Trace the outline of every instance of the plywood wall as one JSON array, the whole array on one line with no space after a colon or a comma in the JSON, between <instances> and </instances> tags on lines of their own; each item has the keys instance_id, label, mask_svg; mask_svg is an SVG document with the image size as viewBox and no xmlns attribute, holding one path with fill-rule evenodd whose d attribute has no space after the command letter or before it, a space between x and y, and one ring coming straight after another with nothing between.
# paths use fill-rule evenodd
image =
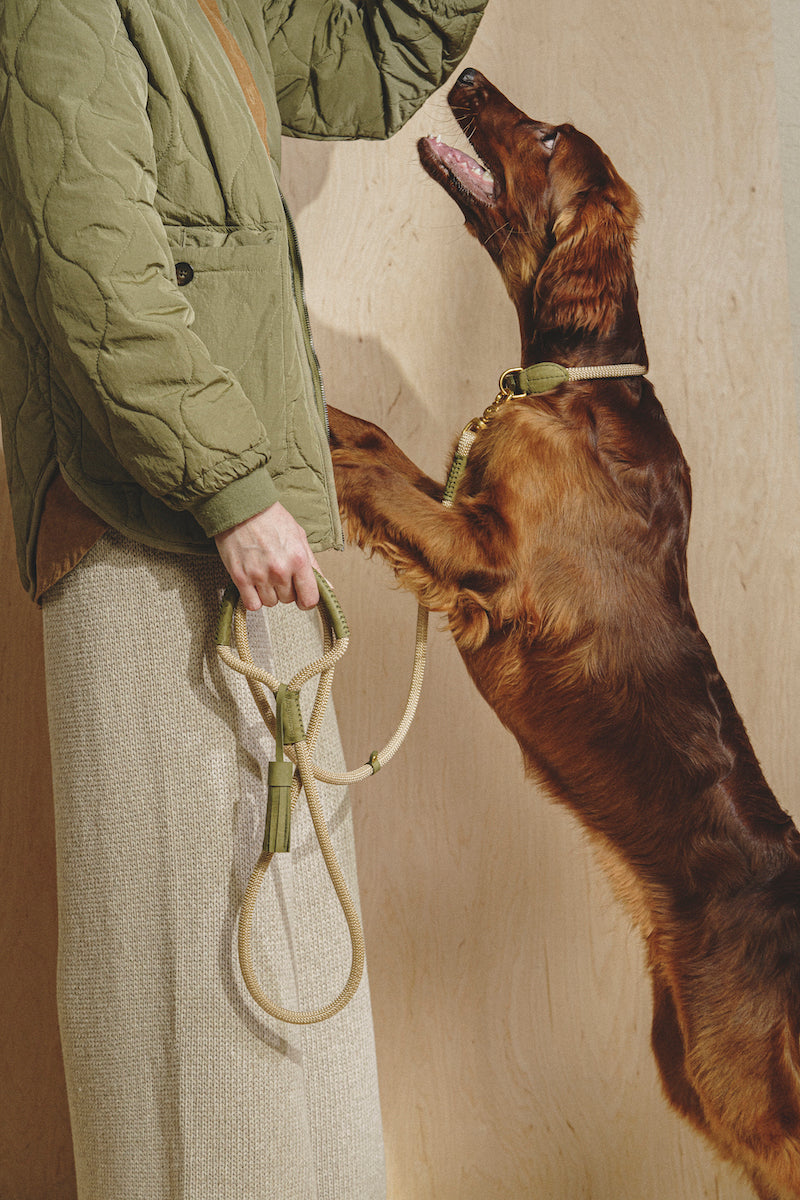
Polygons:
<instances>
[{"instance_id":1,"label":"plywood wall","mask_svg":"<svg viewBox=\"0 0 800 1200\"><path fill-rule=\"evenodd\" d=\"M746 1197L749 1190L673 1117L662 1101L649 1050L649 998L640 949L570 818L523 780L517 748L475 694L446 635L435 636L420 721L402 758L357 793L359 849L381 1070L392 1200L692 1200ZM644 211L636 259L653 380L693 466L695 493L691 570L694 602L776 791L799 816L800 700L797 533L798 467L769 14L765 0L697 4L690 0L572 0L568 3L492 0L469 58L532 116L572 121L598 139L640 196ZM427 469L441 472L456 432L493 397L499 372L517 361L516 321L487 255L464 232L458 210L416 165L415 139L432 129L451 139L455 125L441 96L388 146L288 147L286 166L308 263L308 285L331 402L378 420ZM411 652L413 606L378 565L350 552L326 564L345 598L356 635L339 690L338 710L353 762L381 741L402 698Z\"/></svg>"},{"instance_id":2,"label":"plywood wall","mask_svg":"<svg viewBox=\"0 0 800 1200\"><path fill-rule=\"evenodd\" d=\"M382 1085L391 1200L745 1200L750 1191L665 1108L648 1049L649 997L640 948L572 821L523 780L518 750L475 694L446 634L435 632L421 715L402 756L356 794L359 857ZM800 625L797 619L799 470L768 0L537 0L492 0L469 59L533 116L573 122L599 140L639 195L645 210L636 259L653 380L693 467L695 506L690 561L694 603L775 791L799 818ZM377 420L429 471L441 471L456 432L492 399L500 372L517 361L515 319L488 258L464 231L457 210L417 166L415 140L432 128L451 139L455 128L441 95L390 144L290 144L285 149L285 175L304 247L309 297L331 402ZM0 1164L0 1196L23 1200L70 1196L52 1004L52 865L36 613L20 601L4 524L2 655L4 876L15 896L3 926L4 952L15 987L4 995L3 1056L11 1070ZM412 648L414 609L383 568L352 550L326 559L354 630L352 651L340 670L337 706L350 759L359 762L387 736L404 698ZM37 1095L50 1098L38 1124L44 1184L7 1192L9 1151L28 1156L25 1109Z\"/></svg>"}]
</instances>

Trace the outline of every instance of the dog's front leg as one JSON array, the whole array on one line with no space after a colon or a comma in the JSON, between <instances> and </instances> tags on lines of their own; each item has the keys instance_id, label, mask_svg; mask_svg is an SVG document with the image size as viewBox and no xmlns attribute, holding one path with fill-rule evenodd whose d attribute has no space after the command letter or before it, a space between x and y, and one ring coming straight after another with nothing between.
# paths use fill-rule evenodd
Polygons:
<instances>
[{"instance_id":1,"label":"dog's front leg","mask_svg":"<svg viewBox=\"0 0 800 1200\"><path fill-rule=\"evenodd\" d=\"M344 474L346 467L354 472L374 466L403 477L414 487L438 501L442 498L444 488L420 470L381 428L373 423L330 407L328 411L331 447L334 453L334 462L337 469L337 489L340 473L343 490L349 481ZM344 499L340 493L340 505Z\"/></svg>"},{"instance_id":2,"label":"dog's front leg","mask_svg":"<svg viewBox=\"0 0 800 1200\"><path fill-rule=\"evenodd\" d=\"M329 410L332 451L339 505L350 538L366 549L376 551L392 565L402 585L412 591L426 608L448 613L454 633L475 623L468 615L477 609L482 613L481 628L485 628L485 615L492 607L491 596L512 571L511 540L499 511L482 497L472 497L447 509L440 503L445 489L417 468L383 430L373 424L333 409Z\"/></svg>"}]
</instances>

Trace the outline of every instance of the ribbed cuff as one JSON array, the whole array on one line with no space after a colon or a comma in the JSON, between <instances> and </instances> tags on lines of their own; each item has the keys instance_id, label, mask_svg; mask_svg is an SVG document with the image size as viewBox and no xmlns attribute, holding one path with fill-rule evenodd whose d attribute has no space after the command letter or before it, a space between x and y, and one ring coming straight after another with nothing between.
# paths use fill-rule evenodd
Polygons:
<instances>
[{"instance_id":1,"label":"ribbed cuff","mask_svg":"<svg viewBox=\"0 0 800 1200\"><path fill-rule=\"evenodd\" d=\"M192 508L192 513L207 535L212 537L244 521L269 507L280 499L267 467L263 466L229 484L217 493Z\"/></svg>"}]
</instances>

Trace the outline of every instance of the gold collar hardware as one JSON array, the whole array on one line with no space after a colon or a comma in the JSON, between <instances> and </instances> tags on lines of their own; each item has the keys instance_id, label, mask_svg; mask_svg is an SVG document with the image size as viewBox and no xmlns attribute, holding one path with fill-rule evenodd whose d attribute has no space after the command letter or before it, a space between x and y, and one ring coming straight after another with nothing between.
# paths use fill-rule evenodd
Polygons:
<instances>
[{"instance_id":1,"label":"gold collar hardware","mask_svg":"<svg viewBox=\"0 0 800 1200\"><path fill-rule=\"evenodd\" d=\"M608 364L595 366L567 367L555 363L543 362L524 368L512 368L504 371L499 380L499 390L494 400L479 417L473 418L462 431L449 473L442 500L444 507L452 507L457 488L464 473L469 452L479 432L486 428L507 403L552 390L565 383L601 379L621 378L645 375L647 367L636 364Z\"/></svg>"}]
</instances>

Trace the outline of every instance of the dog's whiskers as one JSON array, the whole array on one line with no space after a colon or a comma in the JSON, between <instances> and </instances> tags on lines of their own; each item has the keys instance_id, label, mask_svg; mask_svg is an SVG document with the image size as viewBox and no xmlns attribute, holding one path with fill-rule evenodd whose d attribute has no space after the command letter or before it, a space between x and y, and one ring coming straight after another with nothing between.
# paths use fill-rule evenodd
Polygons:
<instances>
[{"instance_id":1,"label":"dog's whiskers","mask_svg":"<svg viewBox=\"0 0 800 1200\"><path fill-rule=\"evenodd\" d=\"M489 234L482 244L487 247L489 242L500 233L505 232L506 234L505 238L499 252L503 253L509 241L514 235L516 231L508 221Z\"/></svg>"}]
</instances>

